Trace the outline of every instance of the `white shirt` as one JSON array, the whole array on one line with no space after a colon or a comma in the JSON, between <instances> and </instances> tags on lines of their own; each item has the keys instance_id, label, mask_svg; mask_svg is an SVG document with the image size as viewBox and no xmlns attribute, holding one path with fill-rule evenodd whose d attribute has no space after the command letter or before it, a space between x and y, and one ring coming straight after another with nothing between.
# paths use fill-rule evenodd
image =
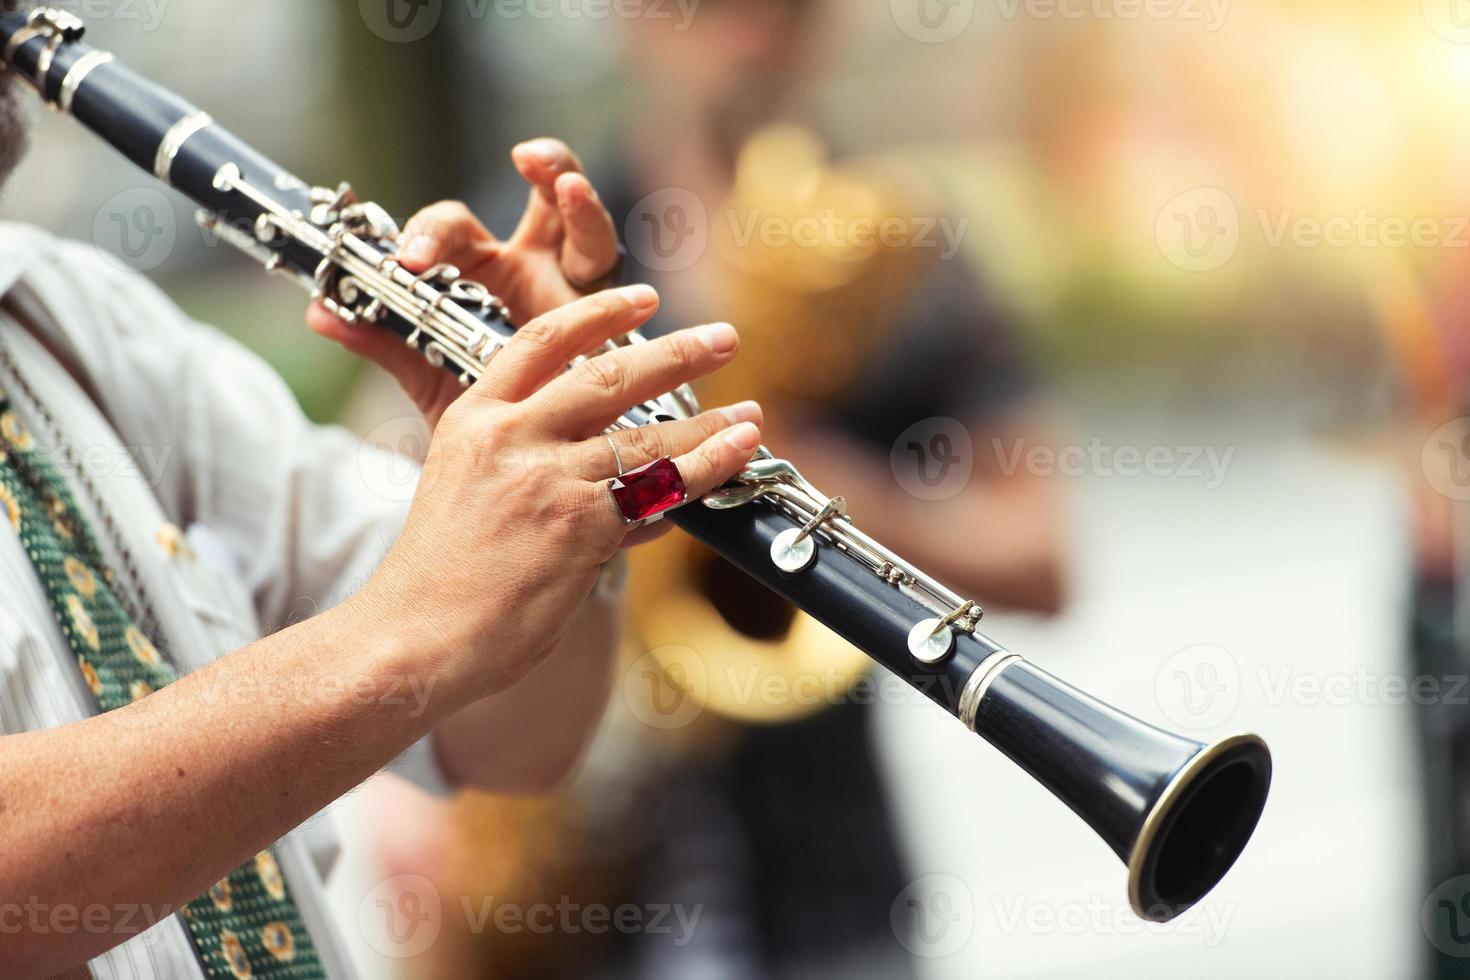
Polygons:
<instances>
[{"instance_id":1,"label":"white shirt","mask_svg":"<svg viewBox=\"0 0 1470 980\"><path fill-rule=\"evenodd\" d=\"M404 461L367 447L345 431L311 425L280 378L261 360L224 335L191 321L151 284L87 246L61 242L29 227L0 223L0 290L80 372L84 388L35 339L0 310L0 383L21 419L62 468L125 591L146 593L163 647L183 674L340 601L369 575L401 527L407 509L401 494L385 495L372 489L402 484ZM96 710L19 538L0 529L0 735L78 722ZM323 887L339 850L328 812L287 836L276 853L331 977L352 978L351 961L328 916ZM203 980L183 924L175 915L89 964L96 980ZM448 792L424 741L390 767L432 792ZM21 910L9 910L12 931Z\"/></svg>"}]
</instances>

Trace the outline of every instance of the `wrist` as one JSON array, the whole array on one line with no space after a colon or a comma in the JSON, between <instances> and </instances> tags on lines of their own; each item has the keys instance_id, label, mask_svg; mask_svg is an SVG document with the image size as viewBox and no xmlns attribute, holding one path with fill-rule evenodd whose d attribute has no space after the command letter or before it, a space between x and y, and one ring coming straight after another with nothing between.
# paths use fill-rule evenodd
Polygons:
<instances>
[{"instance_id":1,"label":"wrist","mask_svg":"<svg viewBox=\"0 0 1470 980\"><path fill-rule=\"evenodd\" d=\"M331 626L335 638L354 650L361 669L383 690L400 692L392 701L398 704L400 696L430 728L480 697L462 662L465 654L444 641L446 631L427 628L399 611L409 604L385 600L380 592L363 590L326 614L333 619Z\"/></svg>"}]
</instances>

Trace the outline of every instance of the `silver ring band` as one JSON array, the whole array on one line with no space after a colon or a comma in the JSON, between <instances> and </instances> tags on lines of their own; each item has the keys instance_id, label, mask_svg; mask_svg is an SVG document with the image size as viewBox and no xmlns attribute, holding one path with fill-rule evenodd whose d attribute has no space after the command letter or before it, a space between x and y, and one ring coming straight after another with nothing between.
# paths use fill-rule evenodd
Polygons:
<instances>
[{"instance_id":1,"label":"silver ring band","mask_svg":"<svg viewBox=\"0 0 1470 980\"><path fill-rule=\"evenodd\" d=\"M17 52L27 44L39 37L46 36L47 31L39 27L33 26L28 26L15 34L5 48L3 54L3 59L7 64L12 63Z\"/></svg>"},{"instance_id":2,"label":"silver ring band","mask_svg":"<svg viewBox=\"0 0 1470 980\"><path fill-rule=\"evenodd\" d=\"M207 113L200 111L185 117L171 127L165 135L158 148L154 168L155 175L161 180L171 185L171 171L175 159L187 140L213 124L211 116Z\"/></svg>"},{"instance_id":3,"label":"silver ring band","mask_svg":"<svg viewBox=\"0 0 1470 980\"><path fill-rule=\"evenodd\" d=\"M611 434L606 434L605 437L613 453L616 469L616 473L619 477L626 472L616 443Z\"/></svg>"},{"instance_id":4,"label":"silver ring band","mask_svg":"<svg viewBox=\"0 0 1470 980\"><path fill-rule=\"evenodd\" d=\"M113 61L114 57L111 52L95 50L86 54L73 65L63 80L57 107L63 112L70 113L77 93L86 76L102 65Z\"/></svg>"},{"instance_id":5,"label":"silver ring band","mask_svg":"<svg viewBox=\"0 0 1470 980\"><path fill-rule=\"evenodd\" d=\"M958 707L959 718L970 731L975 731L980 707L989 688L997 677L1013 664L1021 661L1023 657L1000 649L988 657L979 665L969 679L961 695Z\"/></svg>"}]
</instances>

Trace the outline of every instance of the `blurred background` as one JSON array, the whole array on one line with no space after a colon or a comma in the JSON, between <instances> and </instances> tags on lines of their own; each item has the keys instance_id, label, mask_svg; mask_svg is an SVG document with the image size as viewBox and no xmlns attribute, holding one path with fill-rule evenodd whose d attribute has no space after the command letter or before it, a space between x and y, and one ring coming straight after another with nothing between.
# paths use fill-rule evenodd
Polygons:
<instances>
[{"instance_id":1,"label":"blurred background","mask_svg":"<svg viewBox=\"0 0 1470 980\"><path fill-rule=\"evenodd\" d=\"M665 326L730 319L746 337L744 364L702 394L763 398L774 421L770 442L879 535L987 607L986 632L1097 696L1202 741L1254 729L1276 752L1276 787L1255 841L1217 892L1174 924L1141 926L1127 910L1123 867L1080 822L999 755L811 623L752 592L707 555L674 538L637 557L620 675L607 721L581 777L555 799L431 798L379 776L331 814L348 843L333 885L338 914L370 978L967 978L1315 976L1397 978L1470 976L1470 549L1470 168L1470 7L1457 0L1342 4L1308 0L360 0L89 0L92 40L176 89L312 183L352 182L401 218L439 198L463 198L505 235L525 202L506 155L521 139L554 134L576 147L626 236L632 275L660 286ZM280 368L311 415L420 456L427 438L386 381L304 330L302 296L195 227L190 210L62 118L47 117L2 213L83 240L157 280L192 314L236 335Z\"/></svg>"}]
</instances>

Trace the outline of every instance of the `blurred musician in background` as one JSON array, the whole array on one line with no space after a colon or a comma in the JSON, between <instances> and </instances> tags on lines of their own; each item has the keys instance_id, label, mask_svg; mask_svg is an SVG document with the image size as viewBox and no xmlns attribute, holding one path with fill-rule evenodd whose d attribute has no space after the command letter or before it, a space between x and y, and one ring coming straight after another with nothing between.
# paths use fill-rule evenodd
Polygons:
<instances>
[{"instance_id":1,"label":"blurred musician in background","mask_svg":"<svg viewBox=\"0 0 1470 980\"><path fill-rule=\"evenodd\" d=\"M667 324L713 309L741 326L749 367L698 392L715 403L733 392L763 400L773 451L798 460L816 486L846 495L853 515L960 591L988 605L1045 614L1062 603L1060 505L1052 485L1021 467L1006 471L998 448L1047 442L1045 418L1005 311L992 304L961 248L965 225L949 220L936 179L900 159L833 158L802 105L803 77L824 5L812 0L719 0L677 32L662 18L627 18L628 60L641 78L626 125L626 167L596 180L628 243L630 277L659 285ZM906 976L912 971L890 921L891 905L909 880L870 742L873 695L866 659L819 626L754 587L682 535L673 535L633 567L623 693L612 724L575 792L563 801L465 800L452 813L464 842L456 853L397 853L392 871L445 865L443 891L517 902L670 904L700 911L699 927L690 936L641 934L618 942L586 936L467 936L440 943L432 975L668 977ZM691 697L703 702L688 722L663 712ZM792 695L806 684L823 690L817 701Z\"/></svg>"}]
</instances>

